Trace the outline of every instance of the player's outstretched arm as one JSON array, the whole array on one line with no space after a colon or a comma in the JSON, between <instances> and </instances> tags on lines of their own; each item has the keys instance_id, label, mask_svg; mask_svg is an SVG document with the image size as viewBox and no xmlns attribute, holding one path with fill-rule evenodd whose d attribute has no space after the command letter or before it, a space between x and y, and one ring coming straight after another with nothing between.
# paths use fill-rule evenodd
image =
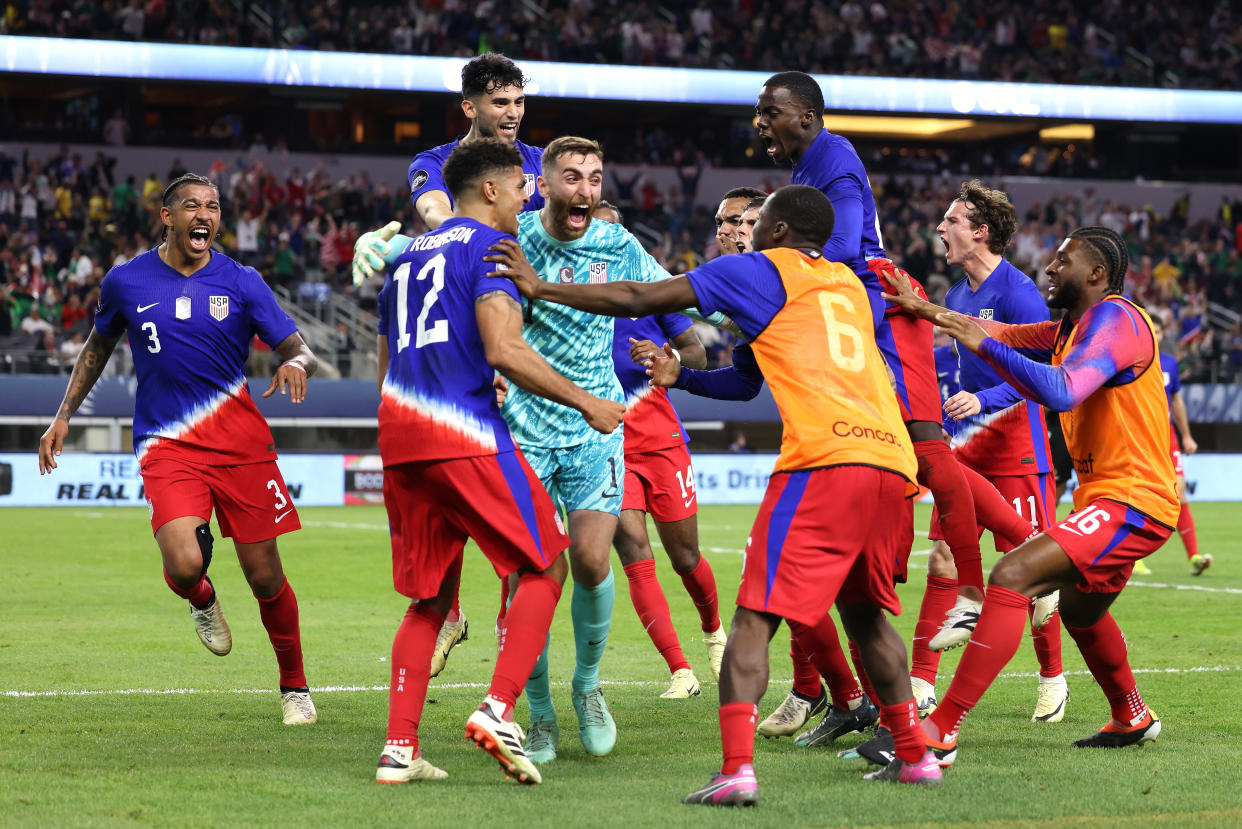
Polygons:
<instances>
[{"instance_id":1,"label":"player's outstretched arm","mask_svg":"<svg viewBox=\"0 0 1242 829\"><path fill-rule=\"evenodd\" d=\"M95 385L122 335L110 338L102 336L97 329L92 329L77 358L61 405L53 421L40 440L39 447L40 474L46 474L58 467L55 458L61 454L64 440L67 434L69 421Z\"/></svg>"},{"instance_id":2,"label":"player's outstretched arm","mask_svg":"<svg viewBox=\"0 0 1242 829\"><path fill-rule=\"evenodd\" d=\"M355 286L359 286L369 279L377 275L382 275L387 267L406 246L411 238L399 234L401 224L394 220L379 229L362 234L355 242L352 264L352 276Z\"/></svg>"},{"instance_id":3,"label":"player's outstretched arm","mask_svg":"<svg viewBox=\"0 0 1242 829\"><path fill-rule=\"evenodd\" d=\"M292 403L301 403L305 398L308 378L317 371L318 361L299 333L295 332L287 337L277 346L276 350L283 362L276 371L268 388L261 396L265 398L272 396L278 389L282 395L288 394Z\"/></svg>"},{"instance_id":4,"label":"player's outstretched arm","mask_svg":"<svg viewBox=\"0 0 1242 829\"><path fill-rule=\"evenodd\" d=\"M654 355L647 363L652 385L679 388L696 395L715 399L744 401L753 399L761 389L764 379L748 345L739 345L734 351L734 362L731 366L709 371L682 367L668 345L661 353Z\"/></svg>"},{"instance_id":5,"label":"player's outstretched arm","mask_svg":"<svg viewBox=\"0 0 1242 829\"><path fill-rule=\"evenodd\" d=\"M446 192L438 190L428 190L419 196L414 205L428 230L435 230L445 221L451 218L453 210Z\"/></svg>"},{"instance_id":6,"label":"player's outstretched arm","mask_svg":"<svg viewBox=\"0 0 1242 829\"><path fill-rule=\"evenodd\" d=\"M496 289L477 298L475 306L479 330L488 363L517 385L530 392L578 410L593 429L605 434L613 432L624 418L624 404L595 397L579 387L551 367L521 336L522 322L521 306L507 293Z\"/></svg>"},{"instance_id":7,"label":"player's outstretched arm","mask_svg":"<svg viewBox=\"0 0 1242 829\"><path fill-rule=\"evenodd\" d=\"M665 343L663 347L650 340L630 338L630 355L633 363L645 363L649 360L665 353L664 349L672 348L680 364L692 369L706 369L706 351L694 330L691 328L673 338L672 343Z\"/></svg>"}]
</instances>

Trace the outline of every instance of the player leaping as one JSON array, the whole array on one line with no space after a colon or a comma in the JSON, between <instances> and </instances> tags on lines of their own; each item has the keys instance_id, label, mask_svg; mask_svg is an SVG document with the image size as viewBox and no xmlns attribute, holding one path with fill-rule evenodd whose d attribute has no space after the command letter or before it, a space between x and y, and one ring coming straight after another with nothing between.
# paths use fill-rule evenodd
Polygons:
<instances>
[{"instance_id":1,"label":"player leaping","mask_svg":"<svg viewBox=\"0 0 1242 829\"><path fill-rule=\"evenodd\" d=\"M1099 732L1074 744L1080 747L1118 747L1146 743L1158 737L1161 723L1141 698L1128 662L1126 641L1108 609L1128 581L1135 562L1157 550L1170 535L1180 510L1168 445L1168 411L1152 326L1144 312L1121 295L1128 263L1125 241L1109 228L1092 227L1075 230L1062 243L1045 271L1051 280L1046 304L1067 310L1063 320L1008 326L967 317L927 304L905 288L896 300L909 310L934 321L1026 397L1059 412L1079 480L1071 516L1004 556L993 568L978 622L944 700L922 725L928 742L952 762L962 720L1013 656L1023 635L1031 597L1059 587L1064 624L1109 702L1113 718Z\"/></svg>"},{"instance_id":2,"label":"player leaping","mask_svg":"<svg viewBox=\"0 0 1242 829\"><path fill-rule=\"evenodd\" d=\"M213 540L209 522L214 507L222 535L233 539L237 557L256 600L278 662L283 720L288 725L315 723L317 716L303 668L297 600L284 572L275 537L301 527L277 463L272 433L250 396L244 368L254 333L275 349L283 360L263 397L279 392L299 404L318 362L259 274L210 248L220 228L221 211L218 188L204 176L189 174L172 181L164 191L160 216L166 233L163 244L109 271L102 284L94 326L75 364L62 405L39 445L41 474L56 468L71 418L92 389L122 336L132 343L137 382L133 436L150 511L150 523L162 557L165 580L172 591L188 601L197 635L210 652L223 656L232 648L231 634L207 571L212 559Z\"/></svg>"}]
</instances>

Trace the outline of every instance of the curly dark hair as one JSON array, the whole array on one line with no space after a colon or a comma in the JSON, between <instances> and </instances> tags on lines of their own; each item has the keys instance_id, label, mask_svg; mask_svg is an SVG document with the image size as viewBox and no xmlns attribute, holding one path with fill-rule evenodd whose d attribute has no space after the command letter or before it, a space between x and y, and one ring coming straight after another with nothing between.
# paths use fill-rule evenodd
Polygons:
<instances>
[{"instance_id":1,"label":"curly dark hair","mask_svg":"<svg viewBox=\"0 0 1242 829\"><path fill-rule=\"evenodd\" d=\"M458 202L471 185L487 174L507 171L514 167L522 167L522 157L515 147L498 138L485 138L465 143L459 143L442 166L442 177L453 200Z\"/></svg>"},{"instance_id":2,"label":"curly dark hair","mask_svg":"<svg viewBox=\"0 0 1242 829\"><path fill-rule=\"evenodd\" d=\"M529 81L513 61L499 53L486 53L467 62L461 70L462 96L466 99L472 99L509 86L524 88Z\"/></svg>"},{"instance_id":3,"label":"curly dark hair","mask_svg":"<svg viewBox=\"0 0 1242 829\"><path fill-rule=\"evenodd\" d=\"M988 248L994 254L1003 254L1017 228L1017 219L1014 207L1007 194L1002 191L989 188L978 179L963 182L956 200L964 204L967 210L967 216L973 229L986 225L989 231Z\"/></svg>"}]
</instances>

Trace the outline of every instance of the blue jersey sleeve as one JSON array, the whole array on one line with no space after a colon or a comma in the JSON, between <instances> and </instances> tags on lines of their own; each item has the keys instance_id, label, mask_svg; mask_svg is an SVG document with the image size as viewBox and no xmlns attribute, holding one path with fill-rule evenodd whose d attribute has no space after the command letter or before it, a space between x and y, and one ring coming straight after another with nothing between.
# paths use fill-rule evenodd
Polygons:
<instances>
[{"instance_id":1,"label":"blue jersey sleeve","mask_svg":"<svg viewBox=\"0 0 1242 829\"><path fill-rule=\"evenodd\" d=\"M677 337L692 327L692 321L688 318L681 314L660 314L656 316L656 322L662 332L670 343Z\"/></svg>"},{"instance_id":2,"label":"blue jersey sleeve","mask_svg":"<svg viewBox=\"0 0 1242 829\"><path fill-rule=\"evenodd\" d=\"M673 386L699 396L725 400L752 400L757 394L765 381L749 345L740 344L733 351L733 365L715 370L694 370L683 367Z\"/></svg>"},{"instance_id":3,"label":"blue jersey sleeve","mask_svg":"<svg viewBox=\"0 0 1242 829\"><path fill-rule=\"evenodd\" d=\"M415 205L420 197L425 193L432 191L442 191L451 200L442 175L443 160L433 149L417 155L411 163L408 169L408 181L411 193L411 203Z\"/></svg>"},{"instance_id":4,"label":"blue jersey sleeve","mask_svg":"<svg viewBox=\"0 0 1242 829\"><path fill-rule=\"evenodd\" d=\"M698 308L706 315L718 312L729 316L742 331L748 340L755 340L784 305L786 296L784 285L774 264L760 253L724 255L686 274L696 295Z\"/></svg>"},{"instance_id":5,"label":"blue jersey sleeve","mask_svg":"<svg viewBox=\"0 0 1242 829\"><path fill-rule=\"evenodd\" d=\"M835 217L832 235L824 246L823 255L830 261L850 264L857 259L861 245L863 216L862 185L854 176L848 175L837 179L829 184L825 193L832 204Z\"/></svg>"},{"instance_id":6,"label":"blue jersey sleeve","mask_svg":"<svg viewBox=\"0 0 1242 829\"><path fill-rule=\"evenodd\" d=\"M1167 376L1167 383L1166 390L1168 395L1171 396L1180 392L1182 386L1179 375L1180 371L1176 358L1171 355L1161 353L1160 358L1162 370Z\"/></svg>"},{"instance_id":7,"label":"blue jersey sleeve","mask_svg":"<svg viewBox=\"0 0 1242 829\"><path fill-rule=\"evenodd\" d=\"M112 269L102 281L94 321L94 327L103 337L114 338L119 336L125 331L126 323L123 307L123 299L120 295L120 276Z\"/></svg>"},{"instance_id":8,"label":"blue jersey sleeve","mask_svg":"<svg viewBox=\"0 0 1242 829\"><path fill-rule=\"evenodd\" d=\"M240 280L240 287L251 316L251 332L257 334L263 342L273 348L298 330L296 323L279 305L273 292L254 268L244 268Z\"/></svg>"}]
</instances>

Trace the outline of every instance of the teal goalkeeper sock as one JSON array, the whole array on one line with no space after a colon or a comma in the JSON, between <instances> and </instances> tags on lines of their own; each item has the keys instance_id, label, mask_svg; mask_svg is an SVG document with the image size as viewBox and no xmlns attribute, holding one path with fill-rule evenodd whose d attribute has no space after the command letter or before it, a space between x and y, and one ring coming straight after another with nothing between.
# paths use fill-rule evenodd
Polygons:
<instances>
[{"instance_id":1,"label":"teal goalkeeper sock","mask_svg":"<svg viewBox=\"0 0 1242 829\"><path fill-rule=\"evenodd\" d=\"M550 691L548 653L550 640L546 639L544 647L534 667L525 687L525 694L527 698L530 710L530 718L532 722L537 719L555 719L556 715Z\"/></svg>"},{"instance_id":2,"label":"teal goalkeeper sock","mask_svg":"<svg viewBox=\"0 0 1242 829\"><path fill-rule=\"evenodd\" d=\"M597 688L599 684L599 667L606 644L610 627L615 595L613 575L611 569L603 582L592 588L583 587L575 581L571 608L577 659L572 682L573 691L580 693Z\"/></svg>"}]
</instances>

